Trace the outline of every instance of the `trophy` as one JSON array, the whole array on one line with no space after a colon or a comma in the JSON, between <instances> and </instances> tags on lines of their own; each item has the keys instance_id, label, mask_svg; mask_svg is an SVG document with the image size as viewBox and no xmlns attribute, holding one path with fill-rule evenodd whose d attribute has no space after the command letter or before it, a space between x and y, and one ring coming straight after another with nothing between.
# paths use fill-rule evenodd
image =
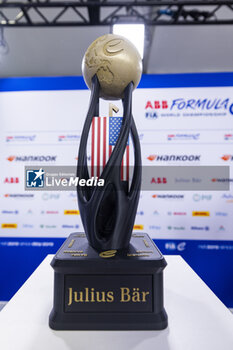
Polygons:
<instances>
[{"instance_id":1,"label":"trophy","mask_svg":"<svg viewBox=\"0 0 233 350\"><path fill-rule=\"evenodd\" d=\"M85 82L91 90L90 104L81 137L78 156L77 177L87 182L94 173L101 182L102 186L77 186L77 193L79 209L85 233L73 233L68 237L51 262L54 272L54 299L53 308L49 318L50 328L58 330L160 330L167 327L167 317L163 301L163 271L166 266L166 261L154 243L146 233L132 233L139 199L142 173L140 143L135 123L132 114L132 93L140 81L142 70L142 63L139 53L132 43L125 38L117 35L107 34L95 40L89 47L84 56L82 69ZM103 121L99 115L99 98L107 100L121 99L123 106L123 117L106 117ZM129 165L126 161L123 169L123 157L128 157L129 137L132 141L134 160L133 174L130 182L128 170ZM87 145L91 127L92 129L92 166L87 165ZM96 144L94 137L97 127L102 130L100 143ZM100 157L100 152L102 159L101 167L95 164L94 159ZM94 156L94 142L97 148L97 155Z\"/></svg>"}]
</instances>

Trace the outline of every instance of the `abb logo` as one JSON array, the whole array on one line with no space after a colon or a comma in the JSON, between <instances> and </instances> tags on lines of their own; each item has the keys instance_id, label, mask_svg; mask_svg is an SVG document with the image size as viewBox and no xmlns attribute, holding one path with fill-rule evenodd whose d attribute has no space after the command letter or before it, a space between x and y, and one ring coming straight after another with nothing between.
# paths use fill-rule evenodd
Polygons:
<instances>
[{"instance_id":1,"label":"abb logo","mask_svg":"<svg viewBox=\"0 0 233 350\"><path fill-rule=\"evenodd\" d=\"M151 181L151 185L152 183L157 184L166 184L167 182L167 178L163 177L164 178L159 177L155 178L154 176Z\"/></svg>"},{"instance_id":2,"label":"abb logo","mask_svg":"<svg viewBox=\"0 0 233 350\"><path fill-rule=\"evenodd\" d=\"M166 100L158 101L160 100L157 100L153 101L147 101L145 109L149 109L147 108L154 109L166 109L168 108L168 104Z\"/></svg>"},{"instance_id":3,"label":"abb logo","mask_svg":"<svg viewBox=\"0 0 233 350\"><path fill-rule=\"evenodd\" d=\"M13 183L19 183L19 178L17 177L6 177L4 181L4 183L12 184Z\"/></svg>"}]
</instances>

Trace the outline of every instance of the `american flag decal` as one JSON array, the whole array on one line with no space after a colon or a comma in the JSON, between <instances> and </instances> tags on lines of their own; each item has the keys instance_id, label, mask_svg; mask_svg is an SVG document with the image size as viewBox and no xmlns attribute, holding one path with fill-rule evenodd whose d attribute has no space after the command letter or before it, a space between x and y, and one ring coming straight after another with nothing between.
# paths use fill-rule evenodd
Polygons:
<instances>
[{"instance_id":1,"label":"american flag decal","mask_svg":"<svg viewBox=\"0 0 233 350\"><path fill-rule=\"evenodd\" d=\"M91 176L95 176L99 177L101 174L103 169L111 155L118 138L123 118L114 116L115 117L94 117L92 121L91 132ZM129 140L123 157L121 168L121 181L129 181Z\"/></svg>"}]
</instances>

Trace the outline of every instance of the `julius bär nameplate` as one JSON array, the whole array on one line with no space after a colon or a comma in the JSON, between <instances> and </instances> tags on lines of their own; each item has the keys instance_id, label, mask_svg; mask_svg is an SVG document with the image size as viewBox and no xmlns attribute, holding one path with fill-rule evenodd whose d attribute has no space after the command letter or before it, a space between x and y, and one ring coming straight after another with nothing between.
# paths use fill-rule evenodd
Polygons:
<instances>
[{"instance_id":1,"label":"julius b\u00e4r nameplate","mask_svg":"<svg viewBox=\"0 0 233 350\"><path fill-rule=\"evenodd\" d=\"M69 236L54 258L51 264L55 272L55 284L54 303L49 322L51 328L68 330L73 329L107 330L134 329L164 329L167 325L167 316L163 304L163 270L166 265L166 261L147 234L141 233L133 234L129 247L125 250L111 250L99 252L91 247L83 233L74 233Z\"/></svg>"},{"instance_id":2,"label":"julius b\u00e4r nameplate","mask_svg":"<svg viewBox=\"0 0 233 350\"><path fill-rule=\"evenodd\" d=\"M65 312L111 312L152 312L152 276L146 276L136 275L132 276L124 275L119 276L99 275L88 275L84 276L80 275L71 275L65 277L65 304L64 306Z\"/></svg>"}]
</instances>

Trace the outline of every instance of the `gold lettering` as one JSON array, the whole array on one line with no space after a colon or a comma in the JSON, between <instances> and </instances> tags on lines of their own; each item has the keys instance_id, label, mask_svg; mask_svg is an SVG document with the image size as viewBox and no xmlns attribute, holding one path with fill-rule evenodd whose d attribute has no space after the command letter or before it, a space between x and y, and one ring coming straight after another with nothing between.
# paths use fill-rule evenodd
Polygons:
<instances>
[{"instance_id":1,"label":"gold lettering","mask_svg":"<svg viewBox=\"0 0 233 350\"><path fill-rule=\"evenodd\" d=\"M128 253L127 256L132 257L148 257L151 255L147 254L136 253L130 254Z\"/></svg>"},{"instance_id":2,"label":"gold lettering","mask_svg":"<svg viewBox=\"0 0 233 350\"><path fill-rule=\"evenodd\" d=\"M132 299L133 302L140 302L141 300L140 299L139 288L133 288Z\"/></svg>"},{"instance_id":3,"label":"gold lettering","mask_svg":"<svg viewBox=\"0 0 233 350\"><path fill-rule=\"evenodd\" d=\"M129 302L131 298L129 292L130 294L130 289L128 288L120 288L121 290L121 298L120 302Z\"/></svg>"},{"instance_id":4,"label":"gold lettering","mask_svg":"<svg viewBox=\"0 0 233 350\"><path fill-rule=\"evenodd\" d=\"M64 250L63 253L71 253L69 254L76 253L83 253L83 251L81 250Z\"/></svg>"},{"instance_id":5,"label":"gold lettering","mask_svg":"<svg viewBox=\"0 0 233 350\"><path fill-rule=\"evenodd\" d=\"M70 254L74 257L85 257L88 255L86 254Z\"/></svg>"},{"instance_id":6,"label":"gold lettering","mask_svg":"<svg viewBox=\"0 0 233 350\"><path fill-rule=\"evenodd\" d=\"M76 240L72 239L68 246L68 248L71 248L73 245L75 241Z\"/></svg>"},{"instance_id":7,"label":"gold lettering","mask_svg":"<svg viewBox=\"0 0 233 350\"><path fill-rule=\"evenodd\" d=\"M89 296L88 298L89 294L89 288L85 288L85 302L89 302Z\"/></svg>"},{"instance_id":8,"label":"gold lettering","mask_svg":"<svg viewBox=\"0 0 233 350\"><path fill-rule=\"evenodd\" d=\"M67 289L69 290L69 300L68 305L69 307L72 303L72 288Z\"/></svg>"},{"instance_id":9,"label":"gold lettering","mask_svg":"<svg viewBox=\"0 0 233 350\"><path fill-rule=\"evenodd\" d=\"M148 250L150 251L138 251L140 250L136 251L136 253L141 253L139 254L146 253L146 254L151 253L152 255L153 251Z\"/></svg>"},{"instance_id":10,"label":"gold lettering","mask_svg":"<svg viewBox=\"0 0 233 350\"><path fill-rule=\"evenodd\" d=\"M151 246L149 244L144 238L143 240L144 244L147 248Z\"/></svg>"},{"instance_id":11,"label":"gold lettering","mask_svg":"<svg viewBox=\"0 0 233 350\"><path fill-rule=\"evenodd\" d=\"M107 302L113 302L114 300L114 295L113 291L109 291L108 293L107 291Z\"/></svg>"},{"instance_id":12,"label":"gold lettering","mask_svg":"<svg viewBox=\"0 0 233 350\"><path fill-rule=\"evenodd\" d=\"M146 302L146 296L150 294L151 293L147 292L142 291L142 302Z\"/></svg>"},{"instance_id":13,"label":"gold lettering","mask_svg":"<svg viewBox=\"0 0 233 350\"><path fill-rule=\"evenodd\" d=\"M74 292L74 301L77 302L83 302L83 292L81 292ZM80 296L78 299L78 293L79 293L79 297Z\"/></svg>"},{"instance_id":14,"label":"gold lettering","mask_svg":"<svg viewBox=\"0 0 233 350\"><path fill-rule=\"evenodd\" d=\"M104 251L100 253L99 254L100 257L105 258L110 258L115 256L117 252L117 250L107 250L109 251Z\"/></svg>"},{"instance_id":15,"label":"gold lettering","mask_svg":"<svg viewBox=\"0 0 233 350\"><path fill-rule=\"evenodd\" d=\"M96 292L96 298L97 302L106 302L105 296L105 292L98 292L97 290ZM102 297L100 299L100 293L101 293Z\"/></svg>"},{"instance_id":16,"label":"gold lettering","mask_svg":"<svg viewBox=\"0 0 233 350\"><path fill-rule=\"evenodd\" d=\"M90 299L91 302L95 302L94 288L91 288L91 301Z\"/></svg>"}]
</instances>

